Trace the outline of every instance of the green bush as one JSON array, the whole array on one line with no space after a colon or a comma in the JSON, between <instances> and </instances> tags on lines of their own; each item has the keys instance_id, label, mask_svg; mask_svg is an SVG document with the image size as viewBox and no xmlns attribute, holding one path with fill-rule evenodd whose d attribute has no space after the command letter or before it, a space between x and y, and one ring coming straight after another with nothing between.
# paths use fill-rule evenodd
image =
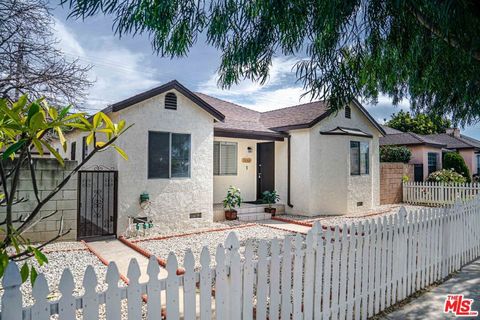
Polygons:
<instances>
[{"instance_id":1,"label":"green bush","mask_svg":"<svg viewBox=\"0 0 480 320\"><path fill-rule=\"evenodd\" d=\"M403 146L383 146L381 147L380 148L380 161L383 162L398 162L407 163L410 161L412 154L410 150L407 147Z\"/></svg>"},{"instance_id":2,"label":"green bush","mask_svg":"<svg viewBox=\"0 0 480 320\"><path fill-rule=\"evenodd\" d=\"M462 175L466 180L466 182L471 182L471 179L469 170L463 158L459 153L455 152L449 152L444 154L443 159L443 169L450 169Z\"/></svg>"},{"instance_id":3,"label":"green bush","mask_svg":"<svg viewBox=\"0 0 480 320\"><path fill-rule=\"evenodd\" d=\"M467 182L466 178L460 174L451 169L444 169L437 171L433 172L428 176L427 181L431 182L452 183L463 183Z\"/></svg>"}]
</instances>

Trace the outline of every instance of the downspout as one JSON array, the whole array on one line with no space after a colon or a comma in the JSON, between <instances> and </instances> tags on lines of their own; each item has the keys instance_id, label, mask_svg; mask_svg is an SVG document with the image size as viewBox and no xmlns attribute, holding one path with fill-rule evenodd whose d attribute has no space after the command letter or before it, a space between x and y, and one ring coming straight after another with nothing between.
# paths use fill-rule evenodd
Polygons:
<instances>
[{"instance_id":1,"label":"downspout","mask_svg":"<svg viewBox=\"0 0 480 320\"><path fill-rule=\"evenodd\" d=\"M293 204L291 202L291 197L290 193L291 189L291 135L288 135L287 150L287 205L291 208L293 208Z\"/></svg>"}]
</instances>

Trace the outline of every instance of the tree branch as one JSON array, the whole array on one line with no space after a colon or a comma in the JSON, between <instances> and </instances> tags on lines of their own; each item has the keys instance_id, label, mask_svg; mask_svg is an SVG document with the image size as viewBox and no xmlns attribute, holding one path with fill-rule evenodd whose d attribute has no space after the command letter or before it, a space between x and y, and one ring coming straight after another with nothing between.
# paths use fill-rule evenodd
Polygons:
<instances>
[{"instance_id":1,"label":"tree branch","mask_svg":"<svg viewBox=\"0 0 480 320\"><path fill-rule=\"evenodd\" d=\"M476 51L469 50L465 48L455 39L444 35L444 33L436 26L432 22L428 21L427 17L418 10L414 8L415 7L407 3L406 2L406 6L408 10L415 18L419 23L422 26L441 39L446 43L452 47L458 49L462 50L470 54L475 60L480 61L480 51L476 50Z\"/></svg>"},{"instance_id":2,"label":"tree branch","mask_svg":"<svg viewBox=\"0 0 480 320\"><path fill-rule=\"evenodd\" d=\"M28 162L31 175L32 183L34 191L35 196L38 204L39 203L41 202L39 195L39 191L38 190L36 177L35 170L33 166L33 161L31 155L29 147L27 150Z\"/></svg>"}]
</instances>

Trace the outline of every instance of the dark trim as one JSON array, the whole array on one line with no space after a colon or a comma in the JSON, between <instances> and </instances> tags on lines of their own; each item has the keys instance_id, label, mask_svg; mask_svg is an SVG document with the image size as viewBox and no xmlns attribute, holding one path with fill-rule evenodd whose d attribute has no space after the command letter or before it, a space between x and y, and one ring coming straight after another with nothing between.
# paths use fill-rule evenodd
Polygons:
<instances>
[{"instance_id":1,"label":"dark trim","mask_svg":"<svg viewBox=\"0 0 480 320\"><path fill-rule=\"evenodd\" d=\"M338 127L330 131L326 131L322 132L321 130L320 134L325 135L338 135L351 136L369 138L373 138L373 135L369 134L358 129L352 128L340 127ZM362 132L357 134L356 133L352 133L344 131L342 131L346 129L347 130L352 130ZM332 132L336 130L339 130L343 132Z\"/></svg>"},{"instance_id":2,"label":"dark trim","mask_svg":"<svg viewBox=\"0 0 480 320\"><path fill-rule=\"evenodd\" d=\"M192 101L200 107L212 115L216 120L222 121L226 118L224 115L185 87L176 80L172 80L172 81L157 87L141 93L121 101L113 104L102 110L102 112L106 113L111 112L117 112L138 103L163 93L174 89L181 93Z\"/></svg>"},{"instance_id":3,"label":"dark trim","mask_svg":"<svg viewBox=\"0 0 480 320\"><path fill-rule=\"evenodd\" d=\"M430 143L421 142L418 142L414 143L395 143L391 144L385 143L386 144L380 143L379 147L386 146L425 146L429 146L441 149L446 147L446 145Z\"/></svg>"},{"instance_id":4,"label":"dark trim","mask_svg":"<svg viewBox=\"0 0 480 320\"><path fill-rule=\"evenodd\" d=\"M287 205L291 208L293 208L293 204L291 202L291 135L288 135L287 139Z\"/></svg>"},{"instance_id":5,"label":"dark trim","mask_svg":"<svg viewBox=\"0 0 480 320\"><path fill-rule=\"evenodd\" d=\"M332 110L328 110L310 122L308 123L298 124L285 126L275 127L270 128L271 130L280 131L287 131L299 129L310 128L317 124L317 123L331 115L333 112ZM384 130L374 119L362 105L355 99L353 99L352 102L367 118L384 137L387 134Z\"/></svg>"},{"instance_id":6,"label":"dark trim","mask_svg":"<svg viewBox=\"0 0 480 320\"><path fill-rule=\"evenodd\" d=\"M277 133L271 132L273 133L264 132L240 130L230 129L226 129L214 128L214 136L219 137L237 138L248 139L262 140L273 141L284 141L284 139L288 135L281 133Z\"/></svg>"}]
</instances>

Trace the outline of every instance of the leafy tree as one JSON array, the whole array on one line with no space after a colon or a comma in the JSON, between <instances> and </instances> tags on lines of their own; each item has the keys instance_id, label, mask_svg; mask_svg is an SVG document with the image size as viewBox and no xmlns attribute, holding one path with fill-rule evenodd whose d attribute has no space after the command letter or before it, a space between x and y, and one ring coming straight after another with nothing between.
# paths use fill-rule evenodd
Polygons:
<instances>
[{"instance_id":1,"label":"leafy tree","mask_svg":"<svg viewBox=\"0 0 480 320\"><path fill-rule=\"evenodd\" d=\"M442 164L443 168L446 169L452 170L459 174L461 174L466 180L466 182L471 182L471 178L469 170L463 158L459 153L455 152L449 152L444 154Z\"/></svg>"},{"instance_id":2,"label":"leafy tree","mask_svg":"<svg viewBox=\"0 0 480 320\"><path fill-rule=\"evenodd\" d=\"M41 251L44 246L67 234L71 230L63 230L63 218L57 235L44 243L37 245L32 245L22 234L40 222L56 214L57 210L45 215L40 211L95 154L110 147L115 148L122 156L126 158L125 152L113 143L128 129L123 119L117 124L112 122L108 116L101 112L97 113L90 123L84 113L69 114L69 107L58 109L47 104L44 99L38 99L30 103L25 95L13 103L6 99L0 99L0 189L0 205L4 207L6 212L4 221L0 221L0 277L2 276L9 260L21 261L33 256L41 265L48 261ZM56 134L65 152L67 148L67 141L63 133L65 130L73 128L88 133L87 144L92 144L95 140L96 133L102 133L106 141L96 141L92 152L83 160L46 196L42 197L37 187L37 179L31 153L34 149L42 156L47 149L63 166L64 160L51 144L52 136ZM25 166L29 169L35 200L22 199L16 196L21 171ZM14 218L13 209L15 205L27 201L34 201L33 210L27 215ZM37 274L36 270L25 263L21 269L23 282L30 276L33 282Z\"/></svg>"},{"instance_id":3,"label":"leafy tree","mask_svg":"<svg viewBox=\"0 0 480 320\"><path fill-rule=\"evenodd\" d=\"M403 132L410 132L427 135L427 134L444 133L446 129L452 127L451 121L438 115L430 115L419 113L414 116L412 116L410 112L405 112L402 110L397 113L392 114L391 119L386 122L385 124L390 127L399 130Z\"/></svg>"},{"instance_id":4,"label":"leafy tree","mask_svg":"<svg viewBox=\"0 0 480 320\"><path fill-rule=\"evenodd\" d=\"M90 67L80 65L77 60L67 59L62 51L58 49L57 42L53 34L53 16L49 9L47 0L1 0L0 6L0 98L9 98L16 101L23 94L28 93L30 97L35 99L45 96L50 102L54 102L59 105L77 103L82 102L91 83L87 78Z\"/></svg>"},{"instance_id":5,"label":"leafy tree","mask_svg":"<svg viewBox=\"0 0 480 320\"><path fill-rule=\"evenodd\" d=\"M380 148L380 161L383 162L397 162L408 163L410 160L412 155L411 150L404 146L383 146L381 147Z\"/></svg>"},{"instance_id":6,"label":"leafy tree","mask_svg":"<svg viewBox=\"0 0 480 320\"><path fill-rule=\"evenodd\" d=\"M480 117L480 2L472 0L457 1L403 0L316 0L269 1L233 0L164 0L160 1L142 0L61 0L70 6L72 17L85 18L100 13L113 15L115 32L120 36L127 34L148 34L152 40L153 49L162 56L185 56L199 38L222 52L218 81L223 88L247 78L262 83L267 80L273 56L278 55L297 56L296 75L314 99L329 98L331 108L338 110L354 97L362 96L375 102L380 92L387 94L397 103L404 98L409 98L414 111L452 115L453 120L462 124L471 123Z\"/></svg>"}]
</instances>

